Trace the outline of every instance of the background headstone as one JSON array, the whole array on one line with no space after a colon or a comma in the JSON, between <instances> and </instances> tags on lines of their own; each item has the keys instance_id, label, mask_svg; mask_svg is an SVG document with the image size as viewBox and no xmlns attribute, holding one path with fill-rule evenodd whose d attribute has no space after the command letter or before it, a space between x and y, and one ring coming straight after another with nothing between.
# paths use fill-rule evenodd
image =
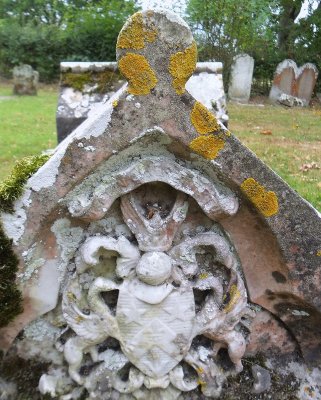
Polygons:
<instances>
[{"instance_id":1,"label":"background headstone","mask_svg":"<svg viewBox=\"0 0 321 400\"><path fill-rule=\"evenodd\" d=\"M228 94L229 100L238 102L243 103L247 103L250 97L253 73L254 65L254 59L247 54L240 54L233 59L233 63L231 69L230 84L229 82Z\"/></svg>"},{"instance_id":2,"label":"background headstone","mask_svg":"<svg viewBox=\"0 0 321 400\"><path fill-rule=\"evenodd\" d=\"M60 92L56 116L56 120L58 140L60 142L67 136L88 117L89 113L98 105L108 100L124 83L118 71L116 62L62 62L60 65L61 76L60 81Z\"/></svg>"},{"instance_id":3,"label":"background headstone","mask_svg":"<svg viewBox=\"0 0 321 400\"><path fill-rule=\"evenodd\" d=\"M30 65L25 64L23 65L17 66L13 68L13 78L14 84L13 93L17 95L37 95L37 90L39 79L39 73L33 69Z\"/></svg>"},{"instance_id":4,"label":"background headstone","mask_svg":"<svg viewBox=\"0 0 321 400\"><path fill-rule=\"evenodd\" d=\"M228 119L226 103L226 97L224 91L223 78L222 74L223 70L223 64L219 62L198 62L195 72L187 82L186 87L187 91L210 110L214 112L217 118L227 127Z\"/></svg>"},{"instance_id":5,"label":"background headstone","mask_svg":"<svg viewBox=\"0 0 321 400\"><path fill-rule=\"evenodd\" d=\"M318 71L314 64L310 63L306 63L299 68L293 60L287 59L278 64L275 72L273 82L269 96L270 101L274 103L278 102L290 106L296 105L303 106L308 106L315 86L318 75Z\"/></svg>"}]
</instances>

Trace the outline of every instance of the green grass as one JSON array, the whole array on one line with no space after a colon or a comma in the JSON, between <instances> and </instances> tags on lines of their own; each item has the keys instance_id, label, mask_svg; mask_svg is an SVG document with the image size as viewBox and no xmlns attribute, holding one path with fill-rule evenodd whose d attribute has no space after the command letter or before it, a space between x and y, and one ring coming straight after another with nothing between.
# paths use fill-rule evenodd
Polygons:
<instances>
[{"instance_id":1,"label":"green grass","mask_svg":"<svg viewBox=\"0 0 321 400\"><path fill-rule=\"evenodd\" d=\"M12 96L12 85L4 84L0 84L0 163L1 167L0 172L0 180L4 179L10 172L15 162L16 161L26 156L39 154L44 150L55 147L57 143L56 135L55 116L58 94L57 88L48 87L39 90L38 96L13 96L8 100L1 100L1 96Z\"/></svg>"},{"instance_id":2,"label":"green grass","mask_svg":"<svg viewBox=\"0 0 321 400\"><path fill-rule=\"evenodd\" d=\"M321 210L321 170L315 167L321 168L321 108L286 108L266 104L264 107L254 106L244 106L229 104L230 123L229 128L235 135L277 173L294 189L318 209ZM301 168L305 164L310 165L311 168L304 172ZM264 135L260 132L270 130L272 135Z\"/></svg>"},{"instance_id":3,"label":"green grass","mask_svg":"<svg viewBox=\"0 0 321 400\"><path fill-rule=\"evenodd\" d=\"M230 123L229 128L236 136L284 179L293 188L321 211L321 169L312 168L305 172L300 169L303 164L310 164L314 162L321 168L321 108L302 109L298 108L286 108L267 105L263 107L257 106L244 106L228 104ZM55 117L58 94L58 88L46 86L39 90L38 96L28 97L19 97L15 96L10 100L0 100L0 159L1 165L0 180L4 179L10 172L15 162L25 156L38 154L42 151L56 146L56 136ZM6 83L0 83L0 96L11 96L13 86ZM273 134L268 136L260 134L264 130L270 130Z\"/></svg>"}]
</instances>

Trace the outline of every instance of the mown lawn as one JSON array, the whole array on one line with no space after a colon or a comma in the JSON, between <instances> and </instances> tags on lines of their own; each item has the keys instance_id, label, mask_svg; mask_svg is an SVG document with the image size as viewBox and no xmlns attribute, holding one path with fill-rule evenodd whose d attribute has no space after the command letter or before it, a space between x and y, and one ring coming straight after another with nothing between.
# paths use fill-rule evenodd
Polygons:
<instances>
[{"instance_id":1,"label":"mown lawn","mask_svg":"<svg viewBox=\"0 0 321 400\"><path fill-rule=\"evenodd\" d=\"M258 106L244 106L229 104L230 123L229 128L235 135L288 183L296 191L321 211L321 108L302 109L298 108L286 108L266 104L262 107Z\"/></svg>"},{"instance_id":2,"label":"mown lawn","mask_svg":"<svg viewBox=\"0 0 321 400\"><path fill-rule=\"evenodd\" d=\"M305 198L321 211L321 156L321 108L297 109L291 109L278 106L265 105L261 107L257 105L244 106L228 104L230 123L229 128L234 134ZM7 176L16 160L28 155L38 154L44 150L55 147L56 141L55 115L57 103L58 89L54 87L44 87L39 90L38 96L28 97L19 97L15 96L10 99L2 99L2 96L11 96L12 86L1 82L0 87L0 180ZM270 133L265 135L260 132Z\"/></svg>"},{"instance_id":3,"label":"mown lawn","mask_svg":"<svg viewBox=\"0 0 321 400\"><path fill-rule=\"evenodd\" d=\"M57 88L48 86L39 90L38 96L12 96L12 85L4 84L0 84L0 181L9 174L16 160L20 159L26 156L38 154L44 150L55 147L57 143L56 136L55 115L57 104Z\"/></svg>"}]
</instances>

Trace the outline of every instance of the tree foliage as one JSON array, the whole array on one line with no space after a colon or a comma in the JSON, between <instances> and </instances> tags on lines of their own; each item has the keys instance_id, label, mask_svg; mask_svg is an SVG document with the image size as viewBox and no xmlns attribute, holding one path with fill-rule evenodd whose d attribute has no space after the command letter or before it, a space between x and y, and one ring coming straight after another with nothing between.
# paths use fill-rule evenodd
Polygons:
<instances>
[{"instance_id":1,"label":"tree foliage","mask_svg":"<svg viewBox=\"0 0 321 400\"><path fill-rule=\"evenodd\" d=\"M64 61L107 61L115 59L115 45L119 31L127 17L136 11L135 0L52 0L48 1L40 0L0 0L0 73L9 75L13 66L26 62L39 71L41 80L50 81L59 78L59 62Z\"/></svg>"},{"instance_id":2,"label":"tree foliage","mask_svg":"<svg viewBox=\"0 0 321 400\"><path fill-rule=\"evenodd\" d=\"M188 0L186 12L188 20L198 41L201 60L211 60L224 61L224 80L226 85L229 78L228 74L233 57L239 53L245 52L253 56L255 60L255 76L258 80L270 82L277 64L285 58L292 58L298 63L315 62L321 70L321 0L248 0L244 2L237 0ZM308 13L302 19L297 19L303 7L308 2Z\"/></svg>"}]
</instances>

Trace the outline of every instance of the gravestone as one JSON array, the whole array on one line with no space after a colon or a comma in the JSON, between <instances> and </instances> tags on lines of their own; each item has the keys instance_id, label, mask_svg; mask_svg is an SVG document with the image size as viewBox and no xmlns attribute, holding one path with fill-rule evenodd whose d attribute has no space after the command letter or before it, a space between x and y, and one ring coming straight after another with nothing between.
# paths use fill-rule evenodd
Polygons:
<instances>
[{"instance_id":1,"label":"gravestone","mask_svg":"<svg viewBox=\"0 0 321 400\"><path fill-rule=\"evenodd\" d=\"M107 101L124 83L118 71L116 62L62 62L60 65L61 78L60 76L60 91L57 108L56 119L58 143L66 137L84 121L85 121L92 110L98 105Z\"/></svg>"},{"instance_id":2,"label":"gravestone","mask_svg":"<svg viewBox=\"0 0 321 400\"><path fill-rule=\"evenodd\" d=\"M228 117L226 103L226 97L224 91L223 78L222 74L223 70L223 64L219 62L198 62L195 71L186 84L186 89L193 97L204 105L215 114L216 118L226 126L228 123Z\"/></svg>"},{"instance_id":3,"label":"gravestone","mask_svg":"<svg viewBox=\"0 0 321 400\"><path fill-rule=\"evenodd\" d=\"M83 122L87 119L91 112L94 112L95 107L100 105L108 100L124 83L124 81L119 73L116 62L62 62L60 65L61 74L60 87L60 92L56 116L58 144ZM198 100L204 104L215 113L218 119L227 126L228 118L222 76L222 63L207 62L197 63L196 69L186 86L187 90Z\"/></svg>"},{"instance_id":4,"label":"gravestone","mask_svg":"<svg viewBox=\"0 0 321 400\"><path fill-rule=\"evenodd\" d=\"M13 93L17 95L37 95L37 91L39 78L39 73L33 69L30 65L24 64L23 65L17 66L13 68L13 78L14 84Z\"/></svg>"},{"instance_id":5,"label":"gravestone","mask_svg":"<svg viewBox=\"0 0 321 400\"><path fill-rule=\"evenodd\" d=\"M271 102L278 102L285 105L292 106L308 106L315 86L318 75L318 71L314 64L308 63L305 64L299 68L293 60L287 59L278 64L275 74L269 97Z\"/></svg>"},{"instance_id":6,"label":"gravestone","mask_svg":"<svg viewBox=\"0 0 321 400\"><path fill-rule=\"evenodd\" d=\"M243 103L247 103L250 97L254 64L254 59L247 54L240 54L233 58L233 63L231 69L230 83L228 90L228 96L231 101Z\"/></svg>"},{"instance_id":7,"label":"gravestone","mask_svg":"<svg viewBox=\"0 0 321 400\"><path fill-rule=\"evenodd\" d=\"M12 213L2 211L1 220L4 232L0 239L9 254L13 250L20 262L16 282L12 283L13 259L0 267L2 282L0 295L7 299L6 308L17 312L7 316L1 313L0 345L3 355L0 371L0 391L9 393L8 399L37 400L44 396L61 400L80 399L158 400L222 398L250 398L255 393L261 393L274 399L315 398L320 395L321 323L320 217L318 212L263 163L220 123L210 111L184 89L196 66L197 54L196 44L186 23L174 13L147 11L134 14L125 24L118 37L117 48L118 66L129 82L62 142L48 161L27 182L22 196L14 204Z\"/></svg>"}]
</instances>

